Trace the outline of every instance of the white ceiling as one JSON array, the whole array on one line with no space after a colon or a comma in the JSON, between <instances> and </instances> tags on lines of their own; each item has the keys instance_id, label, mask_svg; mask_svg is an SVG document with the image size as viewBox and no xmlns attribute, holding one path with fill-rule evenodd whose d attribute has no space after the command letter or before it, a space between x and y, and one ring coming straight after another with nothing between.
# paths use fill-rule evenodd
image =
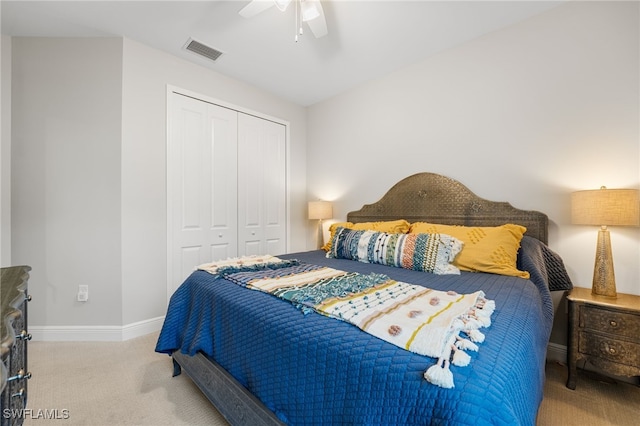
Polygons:
<instances>
[{"instance_id":1,"label":"white ceiling","mask_svg":"<svg viewBox=\"0 0 640 426\"><path fill-rule=\"evenodd\" d=\"M329 35L316 40L308 29L297 44L294 40L295 24L294 7L290 6L284 13L273 7L250 19L241 18L237 12L249 1L150 1L61 1L1 0L1 34L17 36L62 37L90 37L123 36L251 84L301 105L307 106L331 97L366 81L371 80L492 31L511 25L557 6L565 1L456 1L431 1L323 0ZM183 49L189 37L225 53L215 62L205 59Z\"/></svg>"}]
</instances>

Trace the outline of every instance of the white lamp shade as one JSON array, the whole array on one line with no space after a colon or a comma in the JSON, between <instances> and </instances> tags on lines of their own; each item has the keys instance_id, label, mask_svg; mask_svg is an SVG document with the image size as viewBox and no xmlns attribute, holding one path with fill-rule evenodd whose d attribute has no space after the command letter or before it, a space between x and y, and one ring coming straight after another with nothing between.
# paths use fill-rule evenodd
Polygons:
<instances>
[{"instance_id":1,"label":"white lamp shade","mask_svg":"<svg viewBox=\"0 0 640 426\"><path fill-rule=\"evenodd\" d=\"M313 220L321 220L333 218L332 203L327 201L312 201L308 203L308 219Z\"/></svg>"}]
</instances>

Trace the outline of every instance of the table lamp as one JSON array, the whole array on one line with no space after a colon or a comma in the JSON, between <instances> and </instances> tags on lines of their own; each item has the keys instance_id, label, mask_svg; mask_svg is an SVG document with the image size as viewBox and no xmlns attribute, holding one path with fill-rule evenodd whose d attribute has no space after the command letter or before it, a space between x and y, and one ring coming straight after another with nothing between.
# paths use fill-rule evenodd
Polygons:
<instances>
[{"instance_id":1,"label":"table lamp","mask_svg":"<svg viewBox=\"0 0 640 426\"><path fill-rule=\"evenodd\" d=\"M571 204L572 223L579 225L595 225L601 227L598 234L592 289L592 294L614 298L617 297L613 261L611 247L610 236L607 226L640 226L640 199L638 190L630 189L608 189L604 186L597 190L588 190L573 192Z\"/></svg>"},{"instance_id":2,"label":"table lamp","mask_svg":"<svg viewBox=\"0 0 640 426\"><path fill-rule=\"evenodd\" d=\"M308 220L318 220L318 227L317 242L318 248L321 248L323 239L322 236L322 220L333 218L332 203L327 201L312 201L308 203Z\"/></svg>"}]
</instances>

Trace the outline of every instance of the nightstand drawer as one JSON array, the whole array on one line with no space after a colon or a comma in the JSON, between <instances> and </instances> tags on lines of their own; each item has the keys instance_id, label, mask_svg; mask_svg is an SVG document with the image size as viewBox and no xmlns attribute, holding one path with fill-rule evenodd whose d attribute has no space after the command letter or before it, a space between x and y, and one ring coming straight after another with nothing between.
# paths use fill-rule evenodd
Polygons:
<instances>
[{"instance_id":1,"label":"nightstand drawer","mask_svg":"<svg viewBox=\"0 0 640 426\"><path fill-rule=\"evenodd\" d=\"M640 367L640 344L609 338L608 337L593 333L580 332L579 337L579 352L585 354L605 359L614 362L630 366Z\"/></svg>"},{"instance_id":2,"label":"nightstand drawer","mask_svg":"<svg viewBox=\"0 0 640 426\"><path fill-rule=\"evenodd\" d=\"M595 330L601 332L615 334L615 335L628 337L640 343L640 316L620 312L616 312L591 305L581 306L581 326L587 329Z\"/></svg>"}]
</instances>

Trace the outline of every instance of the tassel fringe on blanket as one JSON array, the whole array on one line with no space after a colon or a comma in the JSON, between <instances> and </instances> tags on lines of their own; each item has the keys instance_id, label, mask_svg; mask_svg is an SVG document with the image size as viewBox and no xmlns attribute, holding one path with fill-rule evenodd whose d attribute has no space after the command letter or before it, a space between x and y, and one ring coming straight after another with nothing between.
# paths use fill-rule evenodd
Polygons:
<instances>
[{"instance_id":1,"label":"tassel fringe on blanket","mask_svg":"<svg viewBox=\"0 0 640 426\"><path fill-rule=\"evenodd\" d=\"M470 294L459 294L452 291L444 292L393 280L385 275L377 274L367 275L303 263L296 260L284 260L271 256L237 258L203 265L198 268L247 288L264 292L290 302L304 313L314 312L350 323L370 334L409 351L437 359L436 363L425 371L424 378L433 384L445 388L454 388L454 381L450 366L464 367L470 365L471 357L467 352L479 351L478 345L486 339L480 329L491 326L491 316L495 309L495 302L486 298L484 292L480 291Z\"/></svg>"}]
</instances>

